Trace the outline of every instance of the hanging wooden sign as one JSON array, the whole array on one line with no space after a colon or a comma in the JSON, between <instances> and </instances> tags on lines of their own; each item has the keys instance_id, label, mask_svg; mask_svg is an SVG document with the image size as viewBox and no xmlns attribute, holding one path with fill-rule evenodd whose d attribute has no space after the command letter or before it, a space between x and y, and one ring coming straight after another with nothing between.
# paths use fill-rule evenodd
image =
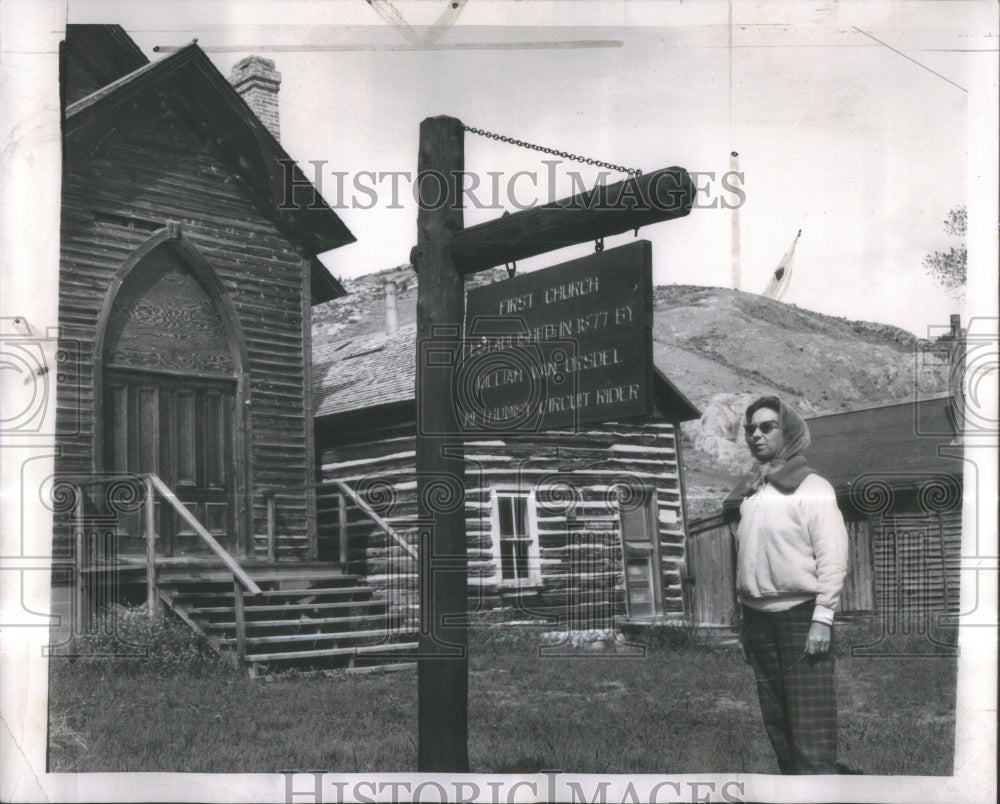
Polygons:
<instances>
[{"instance_id":1,"label":"hanging wooden sign","mask_svg":"<svg viewBox=\"0 0 1000 804\"><path fill-rule=\"evenodd\" d=\"M456 412L462 432L502 434L527 433L550 429L573 429L583 424L650 415L653 405L651 244L644 240L470 290L466 296L465 338L455 378Z\"/></svg>"}]
</instances>

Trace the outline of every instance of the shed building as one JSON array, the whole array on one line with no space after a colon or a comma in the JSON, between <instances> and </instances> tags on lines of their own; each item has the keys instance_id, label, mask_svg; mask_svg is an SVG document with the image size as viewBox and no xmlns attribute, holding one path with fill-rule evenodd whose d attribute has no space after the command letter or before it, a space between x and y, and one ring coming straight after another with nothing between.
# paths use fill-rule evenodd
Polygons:
<instances>
[{"instance_id":1,"label":"shed building","mask_svg":"<svg viewBox=\"0 0 1000 804\"><path fill-rule=\"evenodd\" d=\"M944 395L920 400L876 406L807 418L813 443L805 453L811 467L832 483L849 531L849 568L840 606L842 612L873 612L895 620L918 615L954 616L958 614L963 474L962 447L956 440L953 396ZM719 515L692 522L689 540L690 570L687 587L688 608L696 622L707 625L733 625L736 617L733 571L733 537L740 500L730 496Z\"/></svg>"}]
</instances>

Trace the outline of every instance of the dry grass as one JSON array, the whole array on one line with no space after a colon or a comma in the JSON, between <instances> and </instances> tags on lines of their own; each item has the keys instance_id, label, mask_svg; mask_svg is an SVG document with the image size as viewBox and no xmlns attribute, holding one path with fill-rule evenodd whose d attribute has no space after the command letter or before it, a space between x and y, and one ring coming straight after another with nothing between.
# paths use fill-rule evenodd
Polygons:
<instances>
[{"instance_id":1,"label":"dry grass","mask_svg":"<svg viewBox=\"0 0 1000 804\"><path fill-rule=\"evenodd\" d=\"M700 645L686 632L672 632L640 655L613 640L562 645L563 656L545 655L538 628L509 627L473 630L470 650L469 748L472 771L509 773L545 770L628 773L777 772L757 710L752 675L735 648ZM112 771L265 772L296 769L323 769L340 772L411 771L416 767L416 672L331 678L282 678L267 684L249 679L217 664L212 671L187 672L145 660L53 660L50 675L50 766L53 770ZM866 642L864 628L842 637L838 660L841 759L847 766L870 774L949 775L952 766L956 664L954 658L897 655L866 658L850 655L850 645Z\"/></svg>"},{"instance_id":2,"label":"dry grass","mask_svg":"<svg viewBox=\"0 0 1000 804\"><path fill-rule=\"evenodd\" d=\"M85 764L90 748L89 742L83 734L72 727L69 723L69 715L65 712L57 712L50 714L48 727L49 772L71 772L82 770Z\"/></svg>"}]
</instances>

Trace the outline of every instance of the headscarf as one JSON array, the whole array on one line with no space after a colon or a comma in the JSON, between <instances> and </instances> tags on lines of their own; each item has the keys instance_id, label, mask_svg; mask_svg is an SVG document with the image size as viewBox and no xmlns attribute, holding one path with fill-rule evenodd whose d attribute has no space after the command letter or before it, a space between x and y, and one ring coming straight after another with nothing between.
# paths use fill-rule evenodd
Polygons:
<instances>
[{"instance_id":1,"label":"headscarf","mask_svg":"<svg viewBox=\"0 0 1000 804\"><path fill-rule=\"evenodd\" d=\"M724 504L725 509L737 508L742 499L754 493L767 482L785 494L793 493L805 478L813 472L801 453L811 442L808 426L796 412L776 397L766 396L757 399L748 406L744 422L744 436L748 445L752 444L750 433L746 428L752 415L760 408L777 410L779 424L784 438L782 447L772 461L757 464L740 482L727 498Z\"/></svg>"}]
</instances>

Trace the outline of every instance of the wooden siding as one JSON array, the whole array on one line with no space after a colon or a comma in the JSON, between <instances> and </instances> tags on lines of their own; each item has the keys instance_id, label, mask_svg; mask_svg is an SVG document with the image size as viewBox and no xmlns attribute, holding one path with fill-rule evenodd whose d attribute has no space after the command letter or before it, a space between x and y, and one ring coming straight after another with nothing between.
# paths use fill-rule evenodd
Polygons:
<instances>
[{"instance_id":1,"label":"wooden siding","mask_svg":"<svg viewBox=\"0 0 1000 804\"><path fill-rule=\"evenodd\" d=\"M846 522L849 537L848 548L848 570L841 596L840 610L846 612L869 612L875 608L875 585L873 559L869 520L850 520Z\"/></svg>"},{"instance_id":2,"label":"wooden siding","mask_svg":"<svg viewBox=\"0 0 1000 804\"><path fill-rule=\"evenodd\" d=\"M521 606L527 613L562 610L589 624L606 624L609 616L625 614L618 501L612 487L646 485L655 489L665 613L680 613L683 609L679 569L684 556L683 509L672 423L648 423L635 425L605 424L577 433L555 431L539 434L529 440L477 439L466 442L466 471L464 486L469 567L470 607L486 609L502 604ZM327 433L319 447L322 480L342 480L368 499L373 508L412 543L416 544L417 510L414 441L411 423L355 444L348 434ZM495 490L535 492L541 585L516 587L497 583L498 568L493 543L491 491ZM352 568L379 582L406 565L401 551L359 514L349 514L349 551ZM336 527L336 510L321 503L319 522L321 544Z\"/></svg>"},{"instance_id":3,"label":"wooden siding","mask_svg":"<svg viewBox=\"0 0 1000 804\"><path fill-rule=\"evenodd\" d=\"M961 553L961 510L941 513L902 511L870 519L875 586L875 607L880 613L908 615L946 612L953 615L959 613L959 557Z\"/></svg>"},{"instance_id":4,"label":"wooden siding","mask_svg":"<svg viewBox=\"0 0 1000 804\"><path fill-rule=\"evenodd\" d=\"M215 272L237 315L246 340L249 407L249 458L253 492L252 517L257 553L263 550L266 514L261 490L266 487L299 485L312 481L307 444L303 335L303 256L253 204L240 182L231 175L210 145L203 143L170 113L164 113L144 127L112 136L97 146L83 164L68 165L63 180L60 322L62 340L72 343L66 354L80 354L80 361L61 365L58 395L59 472L78 474L90 472L94 465L95 434L94 347L98 317L115 274L141 244L170 221L180 223L182 238L196 249ZM298 506L286 505L282 547L288 555L303 552L307 544L307 508L304 494Z\"/></svg>"},{"instance_id":5,"label":"wooden siding","mask_svg":"<svg viewBox=\"0 0 1000 804\"><path fill-rule=\"evenodd\" d=\"M873 612L884 615L958 614L959 608L959 572L961 549L961 510L930 513L901 505L894 513L846 520L849 539L848 571L842 592L839 610L846 613ZM691 522L688 540L688 560L689 588L686 592L687 612L698 625L734 625L736 621L733 538L729 524L720 515Z\"/></svg>"},{"instance_id":6,"label":"wooden siding","mask_svg":"<svg viewBox=\"0 0 1000 804\"><path fill-rule=\"evenodd\" d=\"M689 522L687 572L684 579L687 605L685 611L697 625L733 625L736 621L735 576L735 549L733 533L729 524L721 515Z\"/></svg>"}]
</instances>

